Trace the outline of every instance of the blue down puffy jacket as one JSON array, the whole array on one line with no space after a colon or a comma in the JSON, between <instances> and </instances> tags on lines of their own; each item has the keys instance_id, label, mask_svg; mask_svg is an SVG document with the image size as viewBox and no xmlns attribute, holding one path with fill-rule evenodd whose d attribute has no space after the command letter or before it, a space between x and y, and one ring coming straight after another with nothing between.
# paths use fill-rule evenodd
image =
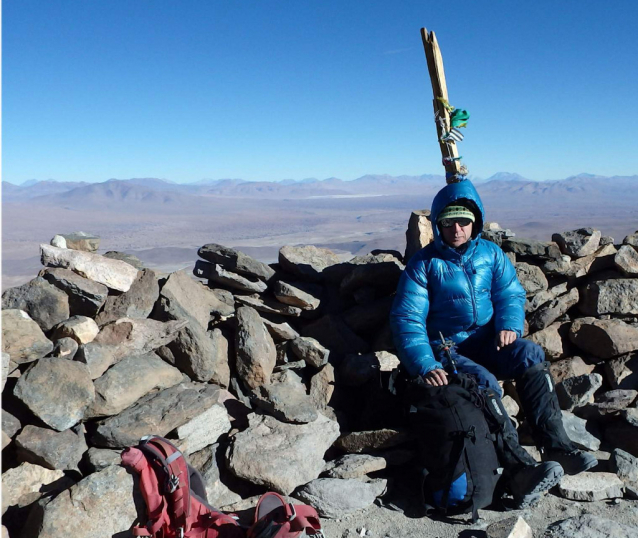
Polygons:
<instances>
[{"instance_id":1,"label":"blue down puffy jacket","mask_svg":"<svg viewBox=\"0 0 638 538\"><path fill-rule=\"evenodd\" d=\"M495 331L510 330L522 336L524 317L525 292L518 280L513 266L498 245L478 237L483 226L484 212L480 197L470 181L446 185L434 198L431 211L431 221L433 225L434 241L415 254L408 264L400 280L390 316L392 332L400 360L411 376L422 375L443 366L435 358L432 347L441 343L439 333L459 344L479 328L493 321ZM436 224L437 216L446 205L462 199L471 207L477 218L473 226L473 234L465 250L452 248L442 241Z\"/></svg>"}]
</instances>

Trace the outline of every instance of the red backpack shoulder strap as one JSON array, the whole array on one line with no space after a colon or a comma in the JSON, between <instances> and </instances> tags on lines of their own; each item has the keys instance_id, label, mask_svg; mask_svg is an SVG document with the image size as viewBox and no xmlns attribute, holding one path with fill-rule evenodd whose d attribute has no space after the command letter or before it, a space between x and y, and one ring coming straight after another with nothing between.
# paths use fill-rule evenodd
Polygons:
<instances>
[{"instance_id":1,"label":"red backpack shoulder strap","mask_svg":"<svg viewBox=\"0 0 638 538\"><path fill-rule=\"evenodd\" d=\"M274 492L270 492L263 495L258 502L255 513L254 523L248 531L248 538L259 538L267 536L279 538L296 538L303 531L310 536L322 537L321 523L315 509L307 505L294 505L289 503L280 495ZM279 527L276 531L272 527Z\"/></svg>"}]
</instances>

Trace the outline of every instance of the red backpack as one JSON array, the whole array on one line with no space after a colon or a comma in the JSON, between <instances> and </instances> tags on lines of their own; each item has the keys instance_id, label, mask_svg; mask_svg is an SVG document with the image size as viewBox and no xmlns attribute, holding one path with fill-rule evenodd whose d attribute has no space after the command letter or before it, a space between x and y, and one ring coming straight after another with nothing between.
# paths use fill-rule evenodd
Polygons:
<instances>
[{"instance_id":1,"label":"red backpack","mask_svg":"<svg viewBox=\"0 0 638 538\"><path fill-rule=\"evenodd\" d=\"M125 449L121 456L123 465L135 471L140 477L140 488L147 507L148 521L144 526L135 526L132 530L133 536L148 536L156 538L297 538L303 531L318 538L323 536L319 519L315 510L310 506L288 504L282 496L272 492L264 494L258 502L253 525L247 530L241 527L234 517L222 513L208 504L203 479L199 473L187 463L182 453L170 441L158 436L148 436L143 438L138 446Z\"/></svg>"}]
</instances>

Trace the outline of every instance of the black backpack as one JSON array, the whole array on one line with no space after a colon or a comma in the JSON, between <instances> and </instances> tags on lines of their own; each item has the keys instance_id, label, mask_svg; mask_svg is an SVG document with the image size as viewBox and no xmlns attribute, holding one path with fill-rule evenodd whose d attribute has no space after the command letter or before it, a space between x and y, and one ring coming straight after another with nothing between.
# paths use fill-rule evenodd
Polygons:
<instances>
[{"instance_id":1,"label":"black backpack","mask_svg":"<svg viewBox=\"0 0 638 538\"><path fill-rule=\"evenodd\" d=\"M437 387L427 385L421 377L408 381L405 385L404 400L409 410L408 419L418 441L424 476L422 490L427 515L472 513L473 522L478 519L478 510L491 504L501 472L495 446L496 437L491 433L484 414L486 397L474 378L466 374L460 373L448 375L449 385Z\"/></svg>"}]
</instances>

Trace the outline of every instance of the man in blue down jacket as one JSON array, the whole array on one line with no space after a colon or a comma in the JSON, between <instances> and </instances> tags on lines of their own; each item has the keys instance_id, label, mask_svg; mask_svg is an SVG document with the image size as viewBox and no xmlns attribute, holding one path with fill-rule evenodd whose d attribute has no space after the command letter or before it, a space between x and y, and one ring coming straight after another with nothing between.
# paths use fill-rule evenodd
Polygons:
<instances>
[{"instance_id":1,"label":"man in blue down jacket","mask_svg":"<svg viewBox=\"0 0 638 538\"><path fill-rule=\"evenodd\" d=\"M391 314L391 327L401 363L410 377L422 376L427 384L438 386L447 385L447 360L443 351L438 349L441 342L439 333L456 344L452 352L459 371L475 375L480 384L502 394L497 379L515 379L518 393L525 415L544 460L560 463L567 474L575 474L595 466L597 461L592 455L577 449L566 435L553 383L542 348L530 341L522 339L524 316L525 292L518 280L513 265L497 245L479 237L484 223L484 210L480 198L470 180L447 185L434 198L430 215L435 240L413 256L406 268L399 283Z\"/></svg>"}]
</instances>

